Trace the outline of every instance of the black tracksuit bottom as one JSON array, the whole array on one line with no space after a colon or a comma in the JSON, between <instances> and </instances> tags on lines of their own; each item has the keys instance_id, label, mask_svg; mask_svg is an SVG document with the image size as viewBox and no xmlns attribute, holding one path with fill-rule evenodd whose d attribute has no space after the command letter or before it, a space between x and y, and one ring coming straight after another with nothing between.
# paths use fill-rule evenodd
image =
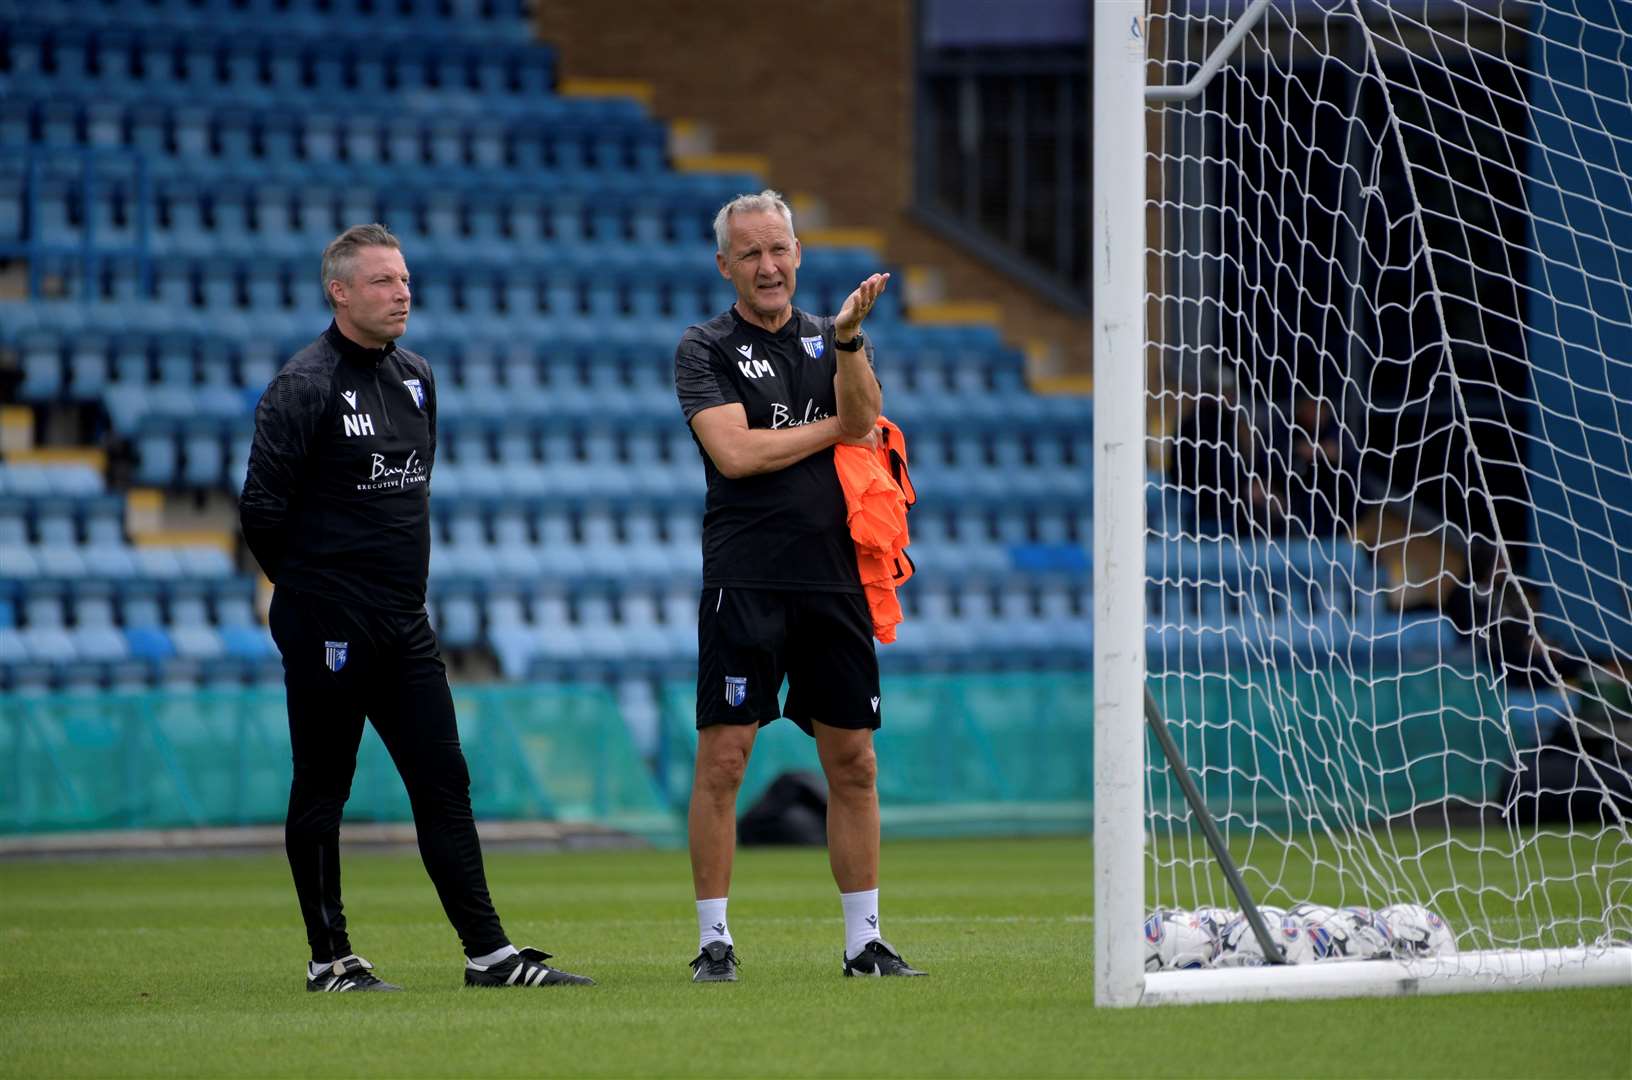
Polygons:
<instances>
[{"instance_id":1,"label":"black tracksuit bottom","mask_svg":"<svg viewBox=\"0 0 1632 1080\"><path fill-rule=\"evenodd\" d=\"M489 896L471 804L469 772L458 739L453 703L436 638L424 612L409 615L332 602L314 595L277 588L271 604L269 627L283 657L293 760L293 776L286 828L286 848L314 962L327 962L352 953L341 900L339 825L352 783L365 717L373 724L401 776L409 796L423 862L468 956L481 956L509 944Z\"/></svg>"}]
</instances>

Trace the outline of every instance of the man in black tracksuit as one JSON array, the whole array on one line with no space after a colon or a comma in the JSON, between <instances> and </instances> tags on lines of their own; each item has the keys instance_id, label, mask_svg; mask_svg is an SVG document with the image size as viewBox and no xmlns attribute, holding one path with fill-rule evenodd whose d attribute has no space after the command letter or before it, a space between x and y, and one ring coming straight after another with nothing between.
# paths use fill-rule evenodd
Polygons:
<instances>
[{"instance_id":1,"label":"man in black tracksuit","mask_svg":"<svg viewBox=\"0 0 1632 1080\"><path fill-rule=\"evenodd\" d=\"M325 250L321 277L335 316L328 330L283 366L261 398L240 513L245 539L275 588L268 621L284 662L293 767L285 842L311 950L308 991L391 990L351 948L341 901L338 827L353 777L364 718L373 722L409 793L423 861L467 955L465 983L480 986L587 984L591 980L548 967L545 952L512 947L489 898L446 672L425 608L430 539L428 485L436 450L436 393L427 360L394 344L406 326L410 301L408 274L396 239L380 224L348 229Z\"/></svg>"}]
</instances>

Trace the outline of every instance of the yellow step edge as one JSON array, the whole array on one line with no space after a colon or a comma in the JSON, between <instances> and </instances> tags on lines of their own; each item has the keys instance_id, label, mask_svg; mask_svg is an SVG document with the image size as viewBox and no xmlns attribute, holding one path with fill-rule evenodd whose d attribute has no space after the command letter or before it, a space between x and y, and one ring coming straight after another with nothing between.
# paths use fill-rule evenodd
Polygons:
<instances>
[{"instance_id":1,"label":"yellow step edge","mask_svg":"<svg viewBox=\"0 0 1632 1080\"><path fill-rule=\"evenodd\" d=\"M623 97L635 99L648 109L652 106L655 93L653 84L645 80L581 77L563 78L556 89L561 96L602 98L613 97Z\"/></svg>"},{"instance_id":2,"label":"yellow step edge","mask_svg":"<svg viewBox=\"0 0 1632 1080\"><path fill-rule=\"evenodd\" d=\"M764 155L748 153L711 153L675 156L672 163L677 171L692 173L751 173L762 178L769 174L768 158Z\"/></svg>"},{"instance_id":3,"label":"yellow step edge","mask_svg":"<svg viewBox=\"0 0 1632 1080\"><path fill-rule=\"evenodd\" d=\"M1053 395L1087 395L1093 392L1093 379L1091 375L1078 374L1053 376L1038 378L1031 381L1031 389L1038 394Z\"/></svg>"},{"instance_id":4,"label":"yellow step edge","mask_svg":"<svg viewBox=\"0 0 1632 1080\"><path fill-rule=\"evenodd\" d=\"M93 447L72 447L52 446L16 451L6 455L6 462L13 464L52 465L86 465L103 472L106 468L106 450Z\"/></svg>"},{"instance_id":5,"label":"yellow step edge","mask_svg":"<svg viewBox=\"0 0 1632 1080\"><path fill-rule=\"evenodd\" d=\"M884 245L884 235L882 230L862 227L825 227L806 230L798 234L802 244L823 247L866 248L880 253Z\"/></svg>"},{"instance_id":6,"label":"yellow step edge","mask_svg":"<svg viewBox=\"0 0 1632 1080\"><path fill-rule=\"evenodd\" d=\"M981 301L948 301L932 304L915 305L908 310L908 322L922 325L975 324L996 324L1000 319L1000 308L996 303Z\"/></svg>"},{"instance_id":7,"label":"yellow step edge","mask_svg":"<svg viewBox=\"0 0 1632 1080\"><path fill-rule=\"evenodd\" d=\"M181 548L186 547L211 547L220 549L230 556L236 553L236 541L233 533L217 530L162 530L158 531L132 534L132 542L141 547Z\"/></svg>"},{"instance_id":8,"label":"yellow step edge","mask_svg":"<svg viewBox=\"0 0 1632 1080\"><path fill-rule=\"evenodd\" d=\"M19 427L25 425L32 426L33 420L33 411L31 407L23 405L9 405L0 407L0 427Z\"/></svg>"},{"instance_id":9,"label":"yellow step edge","mask_svg":"<svg viewBox=\"0 0 1632 1080\"><path fill-rule=\"evenodd\" d=\"M161 512L163 507L163 492L157 489L143 488L135 488L128 491L126 497L127 508L132 511L141 512Z\"/></svg>"}]
</instances>

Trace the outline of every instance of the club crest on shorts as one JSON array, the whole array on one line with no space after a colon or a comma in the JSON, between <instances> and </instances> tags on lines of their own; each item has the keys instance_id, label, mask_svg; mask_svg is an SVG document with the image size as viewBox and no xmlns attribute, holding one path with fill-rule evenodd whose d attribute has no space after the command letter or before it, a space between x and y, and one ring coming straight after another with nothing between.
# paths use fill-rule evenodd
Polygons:
<instances>
[{"instance_id":1,"label":"club crest on shorts","mask_svg":"<svg viewBox=\"0 0 1632 1080\"><path fill-rule=\"evenodd\" d=\"M325 641L325 663L327 668L334 672L339 672L347 664L349 643L342 641Z\"/></svg>"},{"instance_id":2,"label":"club crest on shorts","mask_svg":"<svg viewBox=\"0 0 1632 1080\"><path fill-rule=\"evenodd\" d=\"M814 359L819 359L824 353L824 339L819 335L812 337L801 337L801 344L807 355Z\"/></svg>"},{"instance_id":3,"label":"club crest on shorts","mask_svg":"<svg viewBox=\"0 0 1632 1080\"><path fill-rule=\"evenodd\" d=\"M423 410L425 402L425 397L421 380L416 378L402 380L403 384L413 398L417 407Z\"/></svg>"},{"instance_id":4,"label":"club crest on shorts","mask_svg":"<svg viewBox=\"0 0 1632 1080\"><path fill-rule=\"evenodd\" d=\"M740 706L746 700L747 686L747 677L741 677L725 676L725 699L728 705L732 707Z\"/></svg>"}]
</instances>

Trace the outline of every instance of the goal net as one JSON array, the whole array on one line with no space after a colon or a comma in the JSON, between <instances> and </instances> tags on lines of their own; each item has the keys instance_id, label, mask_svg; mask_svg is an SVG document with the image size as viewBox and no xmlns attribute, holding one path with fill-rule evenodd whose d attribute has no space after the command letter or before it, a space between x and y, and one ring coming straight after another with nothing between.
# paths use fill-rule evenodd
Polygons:
<instances>
[{"instance_id":1,"label":"goal net","mask_svg":"<svg viewBox=\"0 0 1632 1080\"><path fill-rule=\"evenodd\" d=\"M1377 968L1323 965L1323 993L1449 974L1471 985L1542 986L1573 969L1632 979L1632 476L1632 15L1624 0L1174 0L1154 2L1127 35L1143 37L1149 84L1200 88L1143 110L1145 157L1145 675L1155 700L1255 902L1261 906L1422 904L1446 923L1454 943ZM1154 741L1144 753L1144 910L1240 906ZM1206 61L1245 18L1252 26L1209 78ZM1192 972L1146 981L1167 990ZM1240 970L1231 987L1267 976Z\"/></svg>"}]
</instances>

